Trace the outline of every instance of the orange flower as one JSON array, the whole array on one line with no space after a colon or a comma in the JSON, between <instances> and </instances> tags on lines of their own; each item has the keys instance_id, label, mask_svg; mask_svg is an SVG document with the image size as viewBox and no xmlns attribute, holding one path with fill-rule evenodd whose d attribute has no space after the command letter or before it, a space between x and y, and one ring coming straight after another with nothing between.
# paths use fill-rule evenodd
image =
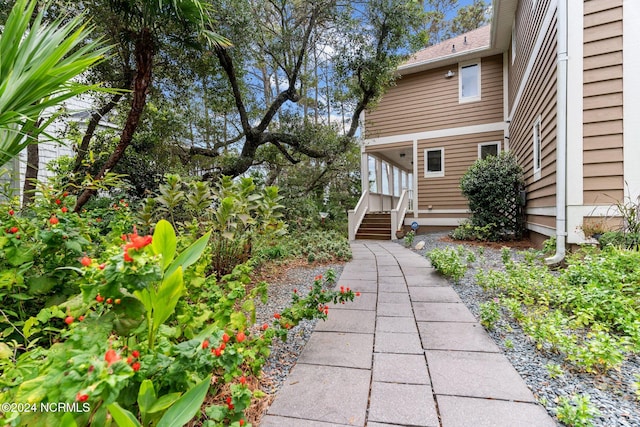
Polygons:
<instances>
[{"instance_id":1,"label":"orange flower","mask_svg":"<svg viewBox=\"0 0 640 427\"><path fill-rule=\"evenodd\" d=\"M120 360L121 358L115 350L111 349L109 349L105 354L105 360L109 366L114 363Z\"/></svg>"}]
</instances>

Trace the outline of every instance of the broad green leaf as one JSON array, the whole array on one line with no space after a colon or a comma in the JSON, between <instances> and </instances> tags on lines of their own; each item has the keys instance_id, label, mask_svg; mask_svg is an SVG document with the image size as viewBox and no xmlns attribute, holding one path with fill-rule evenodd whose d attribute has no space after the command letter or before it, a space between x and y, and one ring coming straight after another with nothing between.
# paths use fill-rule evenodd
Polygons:
<instances>
[{"instance_id":1,"label":"broad green leaf","mask_svg":"<svg viewBox=\"0 0 640 427\"><path fill-rule=\"evenodd\" d=\"M175 230L169 222L165 220L160 220L156 225L153 237L152 246L154 253L162 255L163 263L163 270L165 270L171 263L175 255L176 249L176 237Z\"/></svg>"},{"instance_id":2,"label":"broad green leaf","mask_svg":"<svg viewBox=\"0 0 640 427\"><path fill-rule=\"evenodd\" d=\"M156 297L153 301L154 310L153 311L153 322L154 328L158 328L162 324L171 316L180 297L184 289L182 269L180 266L172 275L164 279L159 286Z\"/></svg>"},{"instance_id":3,"label":"broad green leaf","mask_svg":"<svg viewBox=\"0 0 640 427\"><path fill-rule=\"evenodd\" d=\"M39 323L37 318L35 317L31 317L25 321L23 328L23 334L25 338L29 338L30 337L32 333L31 331L32 327Z\"/></svg>"},{"instance_id":4,"label":"broad green leaf","mask_svg":"<svg viewBox=\"0 0 640 427\"><path fill-rule=\"evenodd\" d=\"M77 427L77 424L74 418L73 413L74 412L65 412L61 419L59 426L62 427Z\"/></svg>"},{"instance_id":5,"label":"broad green leaf","mask_svg":"<svg viewBox=\"0 0 640 427\"><path fill-rule=\"evenodd\" d=\"M250 314L251 318L251 323L255 323L256 311L255 304L254 300L250 299L246 299L242 305L242 309Z\"/></svg>"},{"instance_id":6,"label":"broad green leaf","mask_svg":"<svg viewBox=\"0 0 640 427\"><path fill-rule=\"evenodd\" d=\"M140 410L143 414L148 412L151 407L156 400L156 393L152 381L148 379L145 379L140 386L137 400Z\"/></svg>"},{"instance_id":7,"label":"broad green leaf","mask_svg":"<svg viewBox=\"0 0 640 427\"><path fill-rule=\"evenodd\" d=\"M107 406L109 412L119 427L141 427L140 423L132 413L127 410L123 408L116 402L111 404Z\"/></svg>"},{"instance_id":8,"label":"broad green leaf","mask_svg":"<svg viewBox=\"0 0 640 427\"><path fill-rule=\"evenodd\" d=\"M166 410L168 408L175 402L180 398L181 394L182 393L177 392L171 393L160 397L156 400L150 408L148 412L151 413L155 413Z\"/></svg>"},{"instance_id":9,"label":"broad green leaf","mask_svg":"<svg viewBox=\"0 0 640 427\"><path fill-rule=\"evenodd\" d=\"M2 342L0 342L0 360L3 359L9 359L13 354L13 353L8 345Z\"/></svg>"},{"instance_id":10,"label":"broad green leaf","mask_svg":"<svg viewBox=\"0 0 640 427\"><path fill-rule=\"evenodd\" d=\"M151 312L153 309L153 299L150 293L147 289L144 289L140 290L134 291L134 296L143 303L147 312Z\"/></svg>"},{"instance_id":11,"label":"broad green leaf","mask_svg":"<svg viewBox=\"0 0 640 427\"><path fill-rule=\"evenodd\" d=\"M208 232L191 245L181 253L177 257L170 266L166 269L165 274L167 276L171 275L179 266L184 270L199 259L206 247L212 232Z\"/></svg>"},{"instance_id":12,"label":"broad green leaf","mask_svg":"<svg viewBox=\"0 0 640 427\"><path fill-rule=\"evenodd\" d=\"M156 427L178 427L183 426L191 420L198 412L208 392L211 380L211 375L208 375L203 381L192 388L183 395L174 405L170 407L158 423Z\"/></svg>"},{"instance_id":13,"label":"broad green leaf","mask_svg":"<svg viewBox=\"0 0 640 427\"><path fill-rule=\"evenodd\" d=\"M29 287L30 293L35 294L46 293L50 291L56 284L56 280L50 277L44 276L39 276L37 277L33 277L29 279L27 283Z\"/></svg>"},{"instance_id":14,"label":"broad green leaf","mask_svg":"<svg viewBox=\"0 0 640 427\"><path fill-rule=\"evenodd\" d=\"M246 324L247 322L246 316L241 312L233 312L230 317L230 322L233 329L242 330L246 328Z\"/></svg>"}]
</instances>

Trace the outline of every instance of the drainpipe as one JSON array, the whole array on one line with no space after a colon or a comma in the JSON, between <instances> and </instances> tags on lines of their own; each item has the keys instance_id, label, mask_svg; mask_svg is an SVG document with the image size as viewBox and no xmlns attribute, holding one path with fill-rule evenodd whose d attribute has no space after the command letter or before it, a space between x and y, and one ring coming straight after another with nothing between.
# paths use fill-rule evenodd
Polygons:
<instances>
[{"instance_id":1,"label":"drainpipe","mask_svg":"<svg viewBox=\"0 0 640 427\"><path fill-rule=\"evenodd\" d=\"M557 12L558 44L557 69L557 127L556 168L556 252L554 256L545 259L546 264L557 264L564 259L566 252L565 248L567 235L566 226L566 197L567 169L566 165L567 149L567 86L568 74L567 70L568 54L568 27L567 16L568 0L559 0Z\"/></svg>"}]
</instances>

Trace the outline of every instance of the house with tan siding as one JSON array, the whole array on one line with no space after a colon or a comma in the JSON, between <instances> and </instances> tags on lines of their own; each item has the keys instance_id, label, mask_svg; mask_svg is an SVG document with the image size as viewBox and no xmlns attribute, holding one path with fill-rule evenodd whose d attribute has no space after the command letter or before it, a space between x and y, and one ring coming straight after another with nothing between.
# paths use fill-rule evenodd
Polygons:
<instances>
[{"instance_id":1,"label":"house with tan siding","mask_svg":"<svg viewBox=\"0 0 640 427\"><path fill-rule=\"evenodd\" d=\"M364 118L364 141L362 145L362 198L350 215L350 238L390 238L401 226L416 223L423 229L453 228L469 216L467 203L459 188L460 178L477 158L507 150L514 153L525 174L526 188L526 225L535 244L555 235L559 243L557 258L562 258L565 245L586 242L581 225L606 217L616 216L612 206L626 197L636 200L640 193L640 62L640 3L635 0L493 0L491 24L417 52L397 69L398 79L387 91L375 110L367 111ZM388 217L378 212L389 212Z\"/></svg>"}]
</instances>

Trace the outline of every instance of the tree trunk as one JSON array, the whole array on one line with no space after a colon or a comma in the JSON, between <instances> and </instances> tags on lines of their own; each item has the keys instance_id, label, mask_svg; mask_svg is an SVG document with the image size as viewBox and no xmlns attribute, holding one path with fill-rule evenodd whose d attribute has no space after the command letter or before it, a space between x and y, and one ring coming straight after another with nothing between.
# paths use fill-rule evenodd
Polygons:
<instances>
[{"instance_id":1,"label":"tree trunk","mask_svg":"<svg viewBox=\"0 0 640 427\"><path fill-rule=\"evenodd\" d=\"M141 116L144 110L146 103L147 92L151 83L154 54L155 49L151 32L148 28L144 28L138 35L135 47L135 59L137 68L133 83L133 94L131 106L126 122L121 134L119 142L114 151L103 166L94 179L98 180L104 177L106 173L114 168L118 162L124 155L126 149L132 141L135 132L139 124ZM90 189L85 189L79 197L75 206L74 211L78 212L94 194L96 190Z\"/></svg>"},{"instance_id":2,"label":"tree trunk","mask_svg":"<svg viewBox=\"0 0 640 427\"><path fill-rule=\"evenodd\" d=\"M76 156L73 169L73 173L77 173L80 169L88 151L89 144L102 117L111 111L119 102L123 95L122 93L116 93L108 103L104 105L97 111L93 112L89 121L87 128L80 145L78 148L78 152Z\"/></svg>"},{"instance_id":3,"label":"tree trunk","mask_svg":"<svg viewBox=\"0 0 640 427\"><path fill-rule=\"evenodd\" d=\"M27 206L31 205L35 197L35 191L39 168L39 147L37 143L32 143L27 146L27 160L25 176L25 180L23 188L23 198L22 207L24 210Z\"/></svg>"}]
</instances>

